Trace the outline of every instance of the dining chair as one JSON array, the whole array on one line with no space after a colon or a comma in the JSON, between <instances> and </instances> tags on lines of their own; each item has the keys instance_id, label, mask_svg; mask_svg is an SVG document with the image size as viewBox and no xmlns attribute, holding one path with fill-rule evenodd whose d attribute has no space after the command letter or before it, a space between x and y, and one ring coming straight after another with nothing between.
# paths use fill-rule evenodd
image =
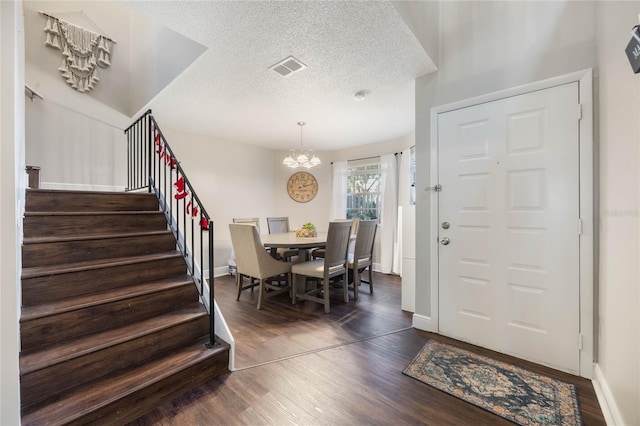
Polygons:
<instances>
[{"instance_id":1,"label":"dining chair","mask_svg":"<svg viewBox=\"0 0 640 426\"><path fill-rule=\"evenodd\" d=\"M255 286L253 279L258 279L259 291L257 309L261 309L263 300L285 292L291 292L291 263L276 260L265 250L257 227L250 224L238 223L240 224L229 224L232 243L236 256L237 272L236 276L237 296L235 300L239 300L242 290ZM284 287L267 282L268 278L276 277L283 274L287 274L287 283ZM250 278L251 285L244 287L242 275Z\"/></svg>"},{"instance_id":2,"label":"dining chair","mask_svg":"<svg viewBox=\"0 0 640 426\"><path fill-rule=\"evenodd\" d=\"M254 217L250 218L232 218L233 222L233 223L237 223L250 224L256 226L258 230L258 233L260 233L260 221L258 217ZM253 292L253 286L258 284L252 280L251 280L253 285L251 287ZM235 253L233 252L232 251L231 256L234 260L235 258ZM236 271L236 276L238 273L236 269Z\"/></svg>"},{"instance_id":3,"label":"dining chair","mask_svg":"<svg viewBox=\"0 0 640 426\"><path fill-rule=\"evenodd\" d=\"M289 217L267 217L267 221L268 229L269 234L282 233L286 233L290 231L289 222ZM299 251L287 248L278 248L276 252L277 257L280 257L290 261L294 257L299 255Z\"/></svg>"},{"instance_id":4,"label":"dining chair","mask_svg":"<svg viewBox=\"0 0 640 426\"><path fill-rule=\"evenodd\" d=\"M269 234L278 233L285 233L290 231L289 224L289 217L267 217L267 221L268 229Z\"/></svg>"},{"instance_id":5,"label":"dining chair","mask_svg":"<svg viewBox=\"0 0 640 426\"><path fill-rule=\"evenodd\" d=\"M253 217L255 218L233 218L233 223L243 223L252 224L256 226L260 234L260 221L258 217Z\"/></svg>"},{"instance_id":6,"label":"dining chair","mask_svg":"<svg viewBox=\"0 0 640 426\"><path fill-rule=\"evenodd\" d=\"M353 251L353 243L356 237L359 221L360 221L359 217L355 217L351 219L336 219L337 222L352 222L350 242L349 247L349 251ZM314 249L311 253L311 258L323 258L325 254L325 248Z\"/></svg>"},{"instance_id":7,"label":"dining chair","mask_svg":"<svg viewBox=\"0 0 640 426\"><path fill-rule=\"evenodd\" d=\"M304 262L293 264L292 269L292 303L296 303L298 298L323 304L325 313L330 313L330 278L342 276L344 298L345 302L349 302L347 272L347 258L352 222L330 222L327 237L325 257ZM312 277L322 281L322 285L307 291L306 282L302 290L298 289L297 276Z\"/></svg>"},{"instance_id":8,"label":"dining chair","mask_svg":"<svg viewBox=\"0 0 640 426\"><path fill-rule=\"evenodd\" d=\"M362 220L359 221L354 250L348 254L348 266L350 274L353 278L353 284L354 298L358 299L358 290L361 283L361 275L368 267L368 282L370 289L370 294L373 294L372 268L373 266L373 250L375 237L378 225L377 220Z\"/></svg>"}]
</instances>

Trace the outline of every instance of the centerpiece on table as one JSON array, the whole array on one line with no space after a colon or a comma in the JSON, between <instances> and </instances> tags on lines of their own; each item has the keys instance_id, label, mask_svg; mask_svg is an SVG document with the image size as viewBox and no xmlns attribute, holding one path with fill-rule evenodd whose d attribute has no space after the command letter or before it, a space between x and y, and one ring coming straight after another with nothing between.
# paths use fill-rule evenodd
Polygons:
<instances>
[{"instance_id":1,"label":"centerpiece on table","mask_svg":"<svg viewBox=\"0 0 640 426\"><path fill-rule=\"evenodd\" d=\"M301 226L303 227L299 229L295 229L296 237L301 237L305 238L312 237L317 237L317 233L315 225L309 222L308 222Z\"/></svg>"}]
</instances>

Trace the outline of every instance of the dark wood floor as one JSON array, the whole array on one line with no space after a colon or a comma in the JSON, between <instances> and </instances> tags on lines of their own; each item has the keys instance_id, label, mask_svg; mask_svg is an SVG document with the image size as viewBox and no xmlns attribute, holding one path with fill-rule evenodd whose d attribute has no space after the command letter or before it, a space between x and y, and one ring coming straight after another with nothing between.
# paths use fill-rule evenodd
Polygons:
<instances>
[{"instance_id":1,"label":"dark wood floor","mask_svg":"<svg viewBox=\"0 0 640 426\"><path fill-rule=\"evenodd\" d=\"M434 334L406 328L411 324L410 315L400 311L400 281L397 277L375 274L375 295L369 295L363 288L359 300L344 304L336 292L330 314L323 314L321 306L306 301L292 307L285 296L268 300L262 311L256 311L257 292L245 291L238 303L233 294L233 278L221 278L216 281L217 300L236 339L236 371L206 384L160 407L133 423L137 425L276 425L292 424L313 425L382 425L395 424L458 425L499 425L512 423L404 375L402 371L429 339L436 339L572 383L577 386L581 410L585 426L605 424L590 381Z\"/></svg>"}]
</instances>

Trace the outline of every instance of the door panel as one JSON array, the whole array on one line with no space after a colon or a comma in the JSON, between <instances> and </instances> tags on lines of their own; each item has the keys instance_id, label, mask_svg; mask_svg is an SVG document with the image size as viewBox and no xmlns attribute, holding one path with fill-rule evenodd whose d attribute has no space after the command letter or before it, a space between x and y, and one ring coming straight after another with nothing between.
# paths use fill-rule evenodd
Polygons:
<instances>
[{"instance_id":1,"label":"door panel","mask_svg":"<svg viewBox=\"0 0 640 426\"><path fill-rule=\"evenodd\" d=\"M482 346L572 372L579 371L578 335L579 331L579 249L578 221L579 215L578 84L573 83L440 114L438 118L439 180L443 190L439 194L439 222L450 222L450 229L439 228L440 238L447 237L451 242L447 245L439 244L439 325L441 333Z\"/></svg>"}]
</instances>

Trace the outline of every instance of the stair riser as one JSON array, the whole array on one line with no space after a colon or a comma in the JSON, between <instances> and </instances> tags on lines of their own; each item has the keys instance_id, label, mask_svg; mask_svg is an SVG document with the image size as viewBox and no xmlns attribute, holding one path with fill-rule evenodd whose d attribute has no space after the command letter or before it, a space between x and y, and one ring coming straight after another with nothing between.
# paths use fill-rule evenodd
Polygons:
<instances>
[{"instance_id":1,"label":"stair riser","mask_svg":"<svg viewBox=\"0 0 640 426\"><path fill-rule=\"evenodd\" d=\"M62 313L25 321L21 321L21 332L22 350L27 351L46 345L64 342L82 336L127 324L175 309L198 300L197 292L192 284L187 284L177 288L166 291L143 295Z\"/></svg>"},{"instance_id":2,"label":"stair riser","mask_svg":"<svg viewBox=\"0 0 640 426\"><path fill-rule=\"evenodd\" d=\"M158 202L155 195L146 193L130 193L82 192L51 191L43 190L35 191L29 190L26 194L26 211L49 212L72 211L78 212L95 211L153 211L158 210Z\"/></svg>"},{"instance_id":3,"label":"stair riser","mask_svg":"<svg viewBox=\"0 0 640 426\"><path fill-rule=\"evenodd\" d=\"M114 238L105 238L88 240L53 242L27 244L23 246L23 268L45 266L131 256L136 256L175 250L176 243L173 235L168 232L164 234Z\"/></svg>"},{"instance_id":4,"label":"stair riser","mask_svg":"<svg viewBox=\"0 0 640 426\"><path fill-rule=\"evenodd\" d=\"M72 421L67 424L72 425L124 425L140 417L157 406L228 372L229 353L228 352L211 357L146 387L138 389L130 395L116 400L109 404ZM216 423L212 417L207 420L201 419L207 423Z\"/></svg>"},{"instance_id":5,"label":"stair riser","mask_svg":"<svg viewBox=\"0 0 640 426\"><path fill-rule=\"evenodd\" d=\"M24 306L32 306L38 304L44 304L65 299L149 281L154 281L166 278L185 274L186 270L184 260L180 255L167 259L145 262L59 274L55 274L30 278L22 278L22 302Z\"/></svg>"},{"instance_id":6,"label":"stair riser","mask_svg":"<svg viewBox=\"0 0 640 426\"><path fill-rule=\"evenodd\" d=\"M26 214L24 220L24 237L60 237L92 235L102 235L112 233L159 231L167 229L166 219L162 212L136 215L132 214L122 214L118 213L110 214L74 215L32 215Z\"/></svg>"},{"instance_id":7,"label":"stair riser","mask_svg":"<svg viewBox=\"0 0 640 426\"><path fill-rule=\"evenodd\" d=\"M209 318L203 306L203 315L195 318L190 321L178 324L172 327L113 346L28 374L21 376L21 402L24 410L49 398L57 396L102 377L109 376L121 369L138 366L149 360L157 358L175 349L189 344L203 336L208 334Z\"/></svg>"}]
</instances>

